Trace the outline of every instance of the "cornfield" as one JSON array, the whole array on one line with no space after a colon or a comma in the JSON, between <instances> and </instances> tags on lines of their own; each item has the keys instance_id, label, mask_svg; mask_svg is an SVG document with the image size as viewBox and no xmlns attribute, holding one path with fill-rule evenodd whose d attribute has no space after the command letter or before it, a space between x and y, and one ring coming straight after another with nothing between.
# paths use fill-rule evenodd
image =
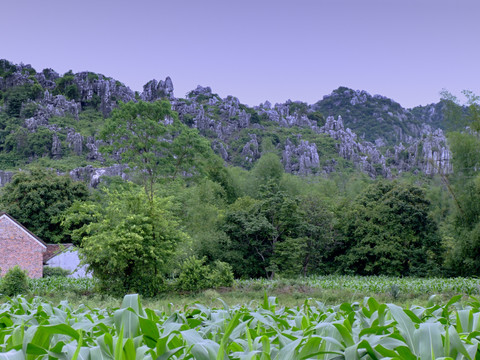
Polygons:
<instances>
[{"instance_id":1,"label":"cornfield","mask_svg":"<svg viewBox=\"0 0 480 360\"><path fill-rule=\"evenodd\" d=\"M236 288L250 289L254 288L273 289L287 285L298 285L322 289L341 289L369 293L382 293L389 292L393 286L403 293L414 294L428 294L449 293L475 295L480 293L480 280L475 278L421 278L409 277L369 276L327 275L325 276L312 276L303 278L270 280L262 279L236 280Z\"/></svg>"},{"instance_id":2,"label":"cornfield","mask_svg":"<svg viewBox=\"0 0 480 360\"><path fill-rule=\"evenodd\" d=\"M96 284L96 280L92 278L78 278L56 277L46 277L48 278L29 279L29 286L31 294L39 296L50 293L77 292L81 293L86 292L90 292L94 290Z\"/></svg>"},{"instance_id":3,"label":"cornfield","mask_svg":"<svg viewBox=\"0 0 480 360\"><path fill-rule=\"evenodd\" d=\"M28 300L19 296L0 305L0 359L162 359L216 359L441 359L480 359L479 343L480 331L480 300L473 298L462 304L460 295L453 297L448 303L440 305L432 302L426 307L414 306L407 310L393 304L382 304L368 297L361 303L346 303L336 306L328 306L309 299L301 306L293 308L280 307L275 297L265 297L262 303L255 306L245 306L208 308L197 303L177 311L167 309L162 311L142 308L138 295L126 295L119 309L91 309L84 306L74 310L66 301L55 307L39 298Z\"/></svg>"},{"instance_id":4,"label":"cornfield","mask_svg":"<svg viewBox=\"0 0 480 360\"><path fill-rule=\"evenodd\" d=\"M287 286L302 286L321 289L341 289L371 294L388 293L394 286L400 293L413 295L424 294L436 294L443 293L476 295L480 294L480 280L473 278L426 278L375 276L365 276L329 275L327 276L312 276L304 278L271 280L263 279L236 280L233 289L242 291L259 290L270 290ZM71 291L81 293L94 292L96 283L95 279L88 278L78 279L59 277L37 279L30 279L30 288L33 295L43 295L49 293L55 293Z\"/></svg>"}]
</instances>

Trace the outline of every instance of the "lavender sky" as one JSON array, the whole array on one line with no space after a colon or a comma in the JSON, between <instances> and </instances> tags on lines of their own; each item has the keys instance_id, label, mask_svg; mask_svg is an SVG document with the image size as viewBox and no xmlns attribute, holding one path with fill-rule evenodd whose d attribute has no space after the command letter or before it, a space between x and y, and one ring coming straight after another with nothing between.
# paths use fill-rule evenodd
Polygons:
<instances>
[{"instance_id":1,"label":"lavender sky","mask_svg":"<svg viewBox=\"0 0 480 360\"><path fill-rule=\"evenodd\" d=\"M144 84L153 78L160 79L170 76L173 80L176 97L182 97L198 85L209 86L221 96L235 95L244 103L254 106L264 101L283 102L288 99L314 103L340 85L387 96L408 107L439 101L439 92L443 87L458 95L463 88L480 94L480 0L474 0L244 0L94 0L0 0L0 57L16 63L28 63L38 70L49 67L62 74L71 69L75 72L88 70L110 76L123 82L133 90L141 91Z\"/></svg>"}]
</instances>

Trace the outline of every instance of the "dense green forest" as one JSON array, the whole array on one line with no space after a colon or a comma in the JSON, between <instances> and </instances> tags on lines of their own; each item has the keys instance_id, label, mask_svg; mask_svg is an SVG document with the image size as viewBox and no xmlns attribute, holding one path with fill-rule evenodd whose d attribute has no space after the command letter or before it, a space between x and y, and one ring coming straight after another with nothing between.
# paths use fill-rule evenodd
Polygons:
<instances>
[{"instance_id":1,"label":"dense green forest","mask_svg":"<svg viewBox=\"0 0 480 360\"><path fill-rule=\"evenodd\" d=\"M342 102L336 103L333 95L311 107L299 102L288 102L286 109L310 125L275 126L266 111L235 104L235 98L226 98L235 106L225 107L210 90L193 91L184 99L173 99L165 86L153 100L143 93L116 99L112 91L107 97L97 88L87 96L78 82L80 76L84 84L104 84L124 90L124 84L94 73L54 75L50 68L38 73L29 66L18 67L4 61L0 64L0 163L2 170L16 170L11 181L2 188L0 200L2 208L47 242L76 244L103 288L118 293L134 291L150 295L160 292L166 279L177 278L180 290L208 288L212 283L229 285L233 278L292 277L320 274L341 274L419 276L480 276L480 179L478 172L480 157L480 110L478 98L468 92L468 104L461 105L454 97L445 96L431 120L447 131L453 172L422 173L417 167L386 178L362 171L337 151L339 141L317 131L329 115L341 115ZM282 150L284 145L316 144L321 164L333 163L331 171L297 173ZM87 165L102 167L120 164L123 176L107 176L94 188L87 183L72 180L68 172ZM393 101L357 93L369 101L379 101L373 112L386 106L391 114L366 140L387 134L382 152L387 153L395 139L388 127L398 120L391 111L403 112ZM200 119L181 109L197 104L215 120L211 128L200 126ZM222 117L232 111L229 121L247 119L251 127L235 128ZM362 107L355 113L345 110L344 117L360 119ZM229 144L226 157L220 155L218 148ZM408 113L412 118L424 110L417 108ZM359 131L367 131L369 124L357 124Z\"/></svg>"}]
</instances>

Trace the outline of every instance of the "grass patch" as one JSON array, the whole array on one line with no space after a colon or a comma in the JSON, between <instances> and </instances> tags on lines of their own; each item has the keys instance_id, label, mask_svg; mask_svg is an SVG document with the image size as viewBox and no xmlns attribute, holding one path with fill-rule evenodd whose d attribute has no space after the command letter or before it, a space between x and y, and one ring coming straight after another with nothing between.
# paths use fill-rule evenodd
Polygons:
<instances>
[{"instance_id":1,"label":"grass patch","mask_svg":"<svg viewBox=\"0 0 480 360\"><path fill-rule=\"evenodd\" d=\"M282 305L290 307L302 306L306 299L311 299L332 305L348 302L361 302L367 297L373 297L381 302L394 303L403 307L414 305L426 306L431 296L436 295L436 301L444 302L456 295L461 295L466 299L470 296L478 296L480 292L480 280L471 278L426 278L367 277L353 276L316 276L305 278L268 280L264 279L242 280L236 280L233 287L212 289L194 293L180 293L172 291L162 293L155 297L143 300L146 306L157 309L180 309L193 303L200 303L210 306L221 306L221 300L230 306L255 304L262 303L265 292L269 296L276 296ZM95 279L50 278L30 280L30 296L39 296L57 304L63 300L67 300L76 307L82 304L97 308L118 307L121 302L121 298L97 294ZM170 284L173 289L173 280Z\"/></svg>"}]
</instances>

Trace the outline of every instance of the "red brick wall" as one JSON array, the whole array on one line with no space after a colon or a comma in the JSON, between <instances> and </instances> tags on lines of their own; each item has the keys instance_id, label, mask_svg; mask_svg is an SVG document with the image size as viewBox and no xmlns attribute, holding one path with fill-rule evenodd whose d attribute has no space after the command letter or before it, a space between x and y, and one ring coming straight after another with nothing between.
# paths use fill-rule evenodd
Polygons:
<instances>
[{"instance_id":1,"label":"red brick wall","mask_svg":"<svg viewBox=\"0 0 480 360\"><path fill-rule=\"evenodd\" d=\"M6 216L0 216L0 276L4 276L8 270L16 265L23 269L28 271L28 276L32 278L38 278L43 276L43 253L45 249L40 243L35 240L25 231Z\"/></svg>"}]
</instances>

